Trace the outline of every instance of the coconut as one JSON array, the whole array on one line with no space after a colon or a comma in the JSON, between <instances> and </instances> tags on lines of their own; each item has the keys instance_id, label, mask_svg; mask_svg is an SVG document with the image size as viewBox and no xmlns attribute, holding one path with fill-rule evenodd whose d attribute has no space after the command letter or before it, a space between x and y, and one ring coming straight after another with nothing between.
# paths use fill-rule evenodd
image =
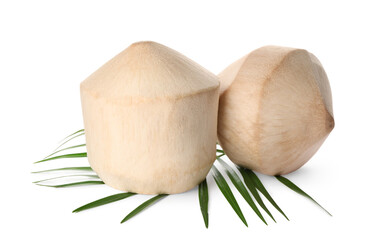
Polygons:
<instances>
[{"instance_id":1,"label":"coconut","mask_svg":"<svg viewBox=\"0 0 371 240\"><path fill-rule=\"evenodd\" d=\"M275 46L267 46L258 49L240 59L226 68L219 76L221 82L218 121L218 139L225 152L232 161L241 166L269 175L287 174L301 167L314 155L334 127L331 90L327 76L321 64L317 58L307 50Z\"/></svg>"},{"instance_id":2,"label":"coconut","mask_svg":"<svg viewBox=\"0 0 371 240\"><path fill-rule=\"evenodd\" d=\"M88 159L92 168L107 185L120 190L145 194L156 194L165 193L170 194L183 192L193 188L205 178L215 159L215 151L219 89L219 83L216 76L181 54L169 48L154 42L139 42L133 44L105 64L81 83L81 97L87 147Z\"/></svg>"}]
</instances>

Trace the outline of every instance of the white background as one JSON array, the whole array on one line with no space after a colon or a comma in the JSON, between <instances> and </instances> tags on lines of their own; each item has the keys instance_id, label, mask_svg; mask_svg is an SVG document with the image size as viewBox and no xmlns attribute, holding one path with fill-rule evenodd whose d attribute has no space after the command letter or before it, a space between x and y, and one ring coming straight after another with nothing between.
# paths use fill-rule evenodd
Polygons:
<instances>
[{"instance_id":1,"label":"white background","mask_svg":"<svg viewBox=\"0 0 371 240\"><path fill-rule=\"evenodd\" d=\"M0 1L0 158L1 164L0 239L19 239L23 238L42 239L181 239L242 237L246 239L335 239L341 237L356 239L370 239L369 220L371 199L367 194L370 190L370 135L371 127L370 30L371 16L367 1L189 1L75 1ZM309 201L287 189L271 177L259 175L271 194L292 221L287 221L268 204L277 221L276 225L266 214L269 226L263 224L236 193L250 228L244 227L210 178L209 229L205 229L199 208L196 189L186 193L170 196L123 225L119 224L121 219L148 196L139 196L79 214L71 214L72 209L88 202L118 192L106 186L81 187L65 189L54 189L35 186L31 182L51 175L33 175L29 172L50 167L47 163L38 165L31 164L48 154L65 135L83 127L78 84L108 60L134 42L142 40L153 40L173 48L199 63L214 73L218 73L231 63L254 49L267 44L304 48L315 54L325 67L332 87L336 127L318 153L301 169L286 176L310 194L332 213L331 218ZM62 166L70 165L75 159L59 160Z\"/></svg>"}]
</instances>

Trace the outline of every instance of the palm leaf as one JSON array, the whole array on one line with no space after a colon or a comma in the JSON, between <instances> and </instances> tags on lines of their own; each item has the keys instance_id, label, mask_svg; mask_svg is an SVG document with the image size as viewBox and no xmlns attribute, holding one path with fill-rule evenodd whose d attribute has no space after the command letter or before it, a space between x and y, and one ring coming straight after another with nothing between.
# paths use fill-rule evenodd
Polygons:
<instances>
[{"instance_id":1,"label":"palm leaf","mask_svg":"<svg viewBox=\"0 0 371 240\"><path fill-rule=\"evenodd\" d=\"M199 201L200 207L206 228L208 228L208 199L208 189L207 180L205 179L204 181L199 184L198 189Z\"/></svg>"},{"instance_id":2,"label":"palm leaf","mask_svg":"<svg viewBox=\"0 0 371 240\"><path fill-rule=\"evenodd\" d=\"M72 211L75 213L83 211L89 209L97 207L114 202L136 195L136 193L132 193L128 192L126 193L122 193L116 194L102 198L98 200L91 202L78 208Z\"/></svg>"},{"instance_id":3,"label":"palm leaf","mask_svg":"<svg viewBox=\"0 0 371 240\"><path fill-rule=\"evenodd\" d=\"M246 226L248 226L243 214L228 184L222 175L217 168L213 165L212 167L213 173L213 177L218 187L229 203L241 220Z\"/></svg>"},{"instance_id":4,"label":"palm leaf","mask_svg":"<svg viewBox=\"0 0 371 240\"><path fill-rule=\"evenodd\" d=\"M245 171L247 169L238 166L237 168L241 174L243 178L246 185L254 197L255 199L265 212L272 218L274 222L276 222L273 216L265 205L259 194L256 189L254 182L251 178L249 174Z\"/></svg>"},{"instance_id":5,"label":"palm leaf","mask_svg":"<svg viewBox=\"0 0 371 240\"><path fill-rule=\"evenodd\" d=\"M50 154L44 158L44 159L49 157L55 155L55 154L60 152L63 151L75 148L82 147L86 146L86 144L79 144L81 145L76 145L61 149L61 150L56 151L51 154Z\"/></svg>"},{"instance_id":6,"label":"palm leaf","mask_svg":"<svg viewBox=\"0 0 371 240\"><path fill-rule=\"evenodd\" d=\"M287 220L289 220L288 218L278 205L276 203L266 189L260 180L254 172L248 169L244 169L253 181L255 186L266 198Z\"/></svg>"},{"instance_id":7,"label":"palm leaf","mask_svg":"<svg viewBox=\"0 0 371 240\"><path fill-rule=\"evenodd\" d=\"M329 212L316 201L310 196L305 192L302 190L296 185L288 179L284 177L280 176L275 176L277 180L278 180L286 186L297 193L311 200L317 205L321 208L328 214L331 216L332 216L330 212Z\"/></svg>"},{"instance_id":8,"label":"palm leaf","mask_svg":"<svg viewBox=\"0 0 371 240\"><path fill-rule=\"evenodd\" d=\"M39 163L52 160L66 158L76 158L87 157L87 153L85 152L81 152L83 153L77 153L61 155L45 159L35 162L35 163Z\"/></svg>"},{"instance_id":9,"label":"palm leaf","mask_svg":"<svg viewBox=\"0 0 371 240\"><path fill-rule=\"evenodd\" d=\"M84 129L81 129L69 135L60 141L61 142L62 142L68 138L82 132L84 132Z\"/></svg>"},{"instance_id":10,"label":"palm leaf","mask_svg":"<svg viewBox=\"0 0 371 240\"><path fill-rule=\"evenodd\" d=\"M121 222L122 223L123 223L130 219L145 209L159 200L169 195L167 194L160 194L146 201L140 205L127 215Z\"/></svg>"},{"instance_id":11,"label":"palm leaf","mask_svg":"<svg viewBox=\"0 0 371 240\"><path fill-rule=\"evenodd\" d=\"M220 158L217 158L217 159L225 169L226 172L228 176L236 188L240 193L246 201L254 211L261 220L267 225L267 223L257 207L250 195L245 186L238 175L237 174L227 163Z\"/></svg>"},{"instance_id":12,"label":"palm leaf","mask_svg":"<svg viewBox=\"0 0 371 240\"><path fill-rule=\"evenodd\" d=\"M55 149L53 150L56 151L57 150L64 145L70 141L76 138L85 134L84 132L81 133L77 135L74 135L74 136L68 139L61 144Z\"/></svg>"},{"instance_id":13,"label":"palm leaf","mask_svg":"<svg viewBox=\"0 0 371 240\"><path fill-rule=\"evenodd\" d=\"M34 183L38 183L47 181L52 180L63 178L74 177L83 177L98 178L98 179L100 178L96 175L83 175L79 174L81 175L69 175L56 177L40 180L33 182Z\"/></svg>"},{"instance_id":14,"label":"palm leaf","mask_svg":"<svg viewBox=\"0 0 371 240\"><path fill-rule=\"evenodd\" d=\"M104 184L104 182L102 181L83 181L81 182L77 182L65 184L59 185L50 185L36 184L36 185L48 187L60 188L76 186L85 185L97 185Z\"/></svg>"},{"instance_id":15,"label":"palm leaf","mask_svg":"<svg viewBox=\"0 0 371 240\"><path fill-rule=\"evenodd\" d=\"M220 149L216 149L216 152L223 153L224 155L224 151Z\"/></svg>"},{"instance_id":16,"label":"palm leaf","mask_svg":"<svg viewBox=\"0 0 371 240\"><path fill-rule=\"evenodd\" d=\"M60 171L69 170L86 171L93 171L91 167L66 167L64 168L60 168L44 170L40 171L32 172L30 173L42 173L49 172Z\"/></svg>"}]
</instances>

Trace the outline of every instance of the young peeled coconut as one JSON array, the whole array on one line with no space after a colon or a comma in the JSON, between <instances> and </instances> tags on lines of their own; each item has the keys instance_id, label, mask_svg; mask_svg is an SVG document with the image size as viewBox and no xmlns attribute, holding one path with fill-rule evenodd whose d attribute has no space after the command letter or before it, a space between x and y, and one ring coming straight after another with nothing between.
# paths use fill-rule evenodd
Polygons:
<instances>
[{"instance_id":1,"label":"young peeled coconut","mask_svg":"<svg viewBox=\"0 0 371 240\"><path fill-rule=\"evenodd\" d=\"M267 46L258 49L245 56L228 67L219 76L221 80L218 122L218 139L225 152L234 163L269 175L287 174L301 167L314 155L334 127L331 90L327 76L321 64L317 58L306 50L274 46Z\"/></svg>"},{"instance_id":2,"label":"young peeled coconut","mask_svg":"<svg viewBox=\"0 0 371 240\"><path fill-rule=\"evenodd\" d=\"M219 84L217 77L186 57L175 51L158 43L150 42L139 42L132 45L105 64L81 83L81 96L89 164L103 181L108 185L120 190L134 192L142 194L177 193L186 191L194 187L204 179L209 171L215 159L215 145L217 138L217 118L219 91Z\"/></svg>"}]
</instances>

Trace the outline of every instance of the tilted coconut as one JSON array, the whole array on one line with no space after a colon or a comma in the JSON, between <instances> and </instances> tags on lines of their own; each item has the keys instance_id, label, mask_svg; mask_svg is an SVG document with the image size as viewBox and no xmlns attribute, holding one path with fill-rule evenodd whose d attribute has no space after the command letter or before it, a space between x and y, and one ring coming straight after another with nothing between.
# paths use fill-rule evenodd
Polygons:
<instances>
[{"instance_id":1,"label":"tilted coconut","mask_svg":"<svg viewBox=\"0 0 371 240\"><path fill-rule=\"evenodd\" d=\"M108 185L120 190L134 192L143 194L178 193L186 191L196 186L205 178L215 159L215 151L219 89L219 84L217 77L186 57L175 51L158 43L150 42L139 42L132 45L105 64L81 83L81 96L89 163L103 181Z\"/></svg>"},{"instance_id":2,"label":"tilted coconut","mask_svg":"<svg viewBox=\"0 0 371 240\"><path fill-rule=\"evenodd\" d=\"M267 46L258 49L245 56L228 67L219 75L221 83L218 122L218 140L228 156L234 163L268 175L287 174L299 168L309 160L319 148L334 127L331 90L327 76L321 64L317 58L306 50L274 46Z\"/></svg>"}]
</instances>

